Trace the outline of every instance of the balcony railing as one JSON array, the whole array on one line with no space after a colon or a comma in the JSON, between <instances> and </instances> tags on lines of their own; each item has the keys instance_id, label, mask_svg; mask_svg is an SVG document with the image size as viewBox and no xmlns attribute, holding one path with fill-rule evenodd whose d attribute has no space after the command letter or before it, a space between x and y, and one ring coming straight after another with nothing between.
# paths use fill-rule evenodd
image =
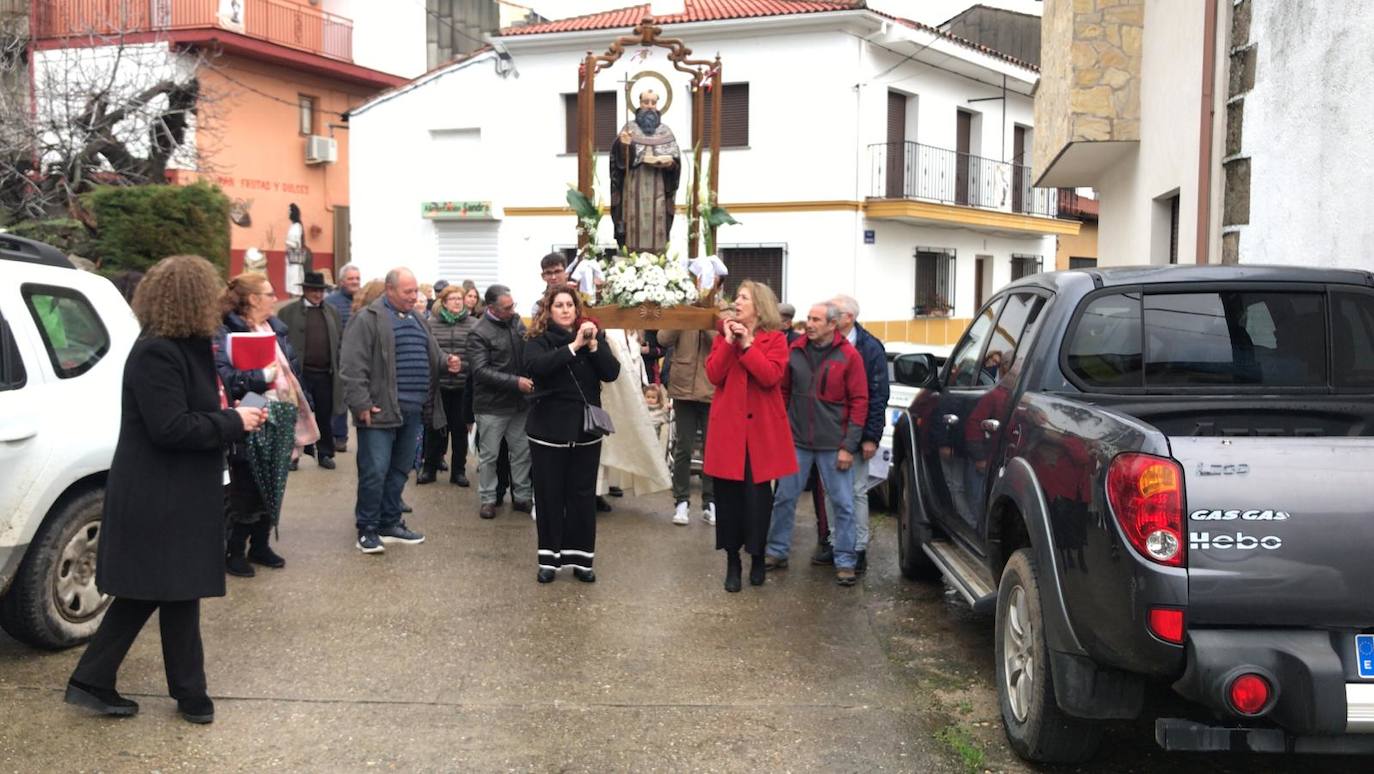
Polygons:
<instances>
[{"instance_id":1,"label":"balcony railing","mask_svg":"<svg viewBox=\"0 0 1374 774\"><path fill-rule=\"evenodd\" d=\"M1057 190L1037 188L1032 185L1033 178L1029 167L913 142L875 144L870 146L872 185L870 197L891 199L915 199L1046 217L1057 217Z\"/></svg>"},{"instance_id":2,"label":"balcony railing","mask_svg":"<svg viewBox=\"0 0 1374 774\"><path fill-rule=\"evenodd\" d=\"M127 35L213 28L225 29L283 46L343 61L352 61L352 23L349 19L281 0L240 0L233 7L238 13L237 18L222 17L220 0L37 0L34 29L37 38L114 38Z\"/></svg>"}]
</instances>

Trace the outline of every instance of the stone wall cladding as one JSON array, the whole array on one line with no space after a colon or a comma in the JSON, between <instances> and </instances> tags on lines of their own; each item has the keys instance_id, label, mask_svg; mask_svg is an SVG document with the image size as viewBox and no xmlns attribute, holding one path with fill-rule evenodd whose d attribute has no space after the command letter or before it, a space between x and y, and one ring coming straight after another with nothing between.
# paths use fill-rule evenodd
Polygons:
<instances>
[{"instance_id":1,"label":"stone wall cladding","mask_svg":"<svg viewBox=\"0 0 1374 774\"><path fill-rule=\"evenodd\" d=\"M1041 77L1035 103L1034 169L1045 170L1065 147L1073 142L1139 141L1141 54L1146 0L1046 0L1042 21Z\"/></svg>"},{"instance_id":2,"label":"stone wall cladding","mask_svg":"<svg viewBox=\"0 0 1374 774\"><path fill-rule=\"evenodd\" d=\"M1241 262L1240 231L1250 220L1251 182L1252 171L1251 160L1244 152L1244 130L1245 95L1254 88L1259 62L1258 44L1252 41L1250 28L1253 11L1252 0L1232 0L1227 80L1228 94L1226 113L1222 235L1222 262L1235 264Z\"/></svg>"}]
</instances>

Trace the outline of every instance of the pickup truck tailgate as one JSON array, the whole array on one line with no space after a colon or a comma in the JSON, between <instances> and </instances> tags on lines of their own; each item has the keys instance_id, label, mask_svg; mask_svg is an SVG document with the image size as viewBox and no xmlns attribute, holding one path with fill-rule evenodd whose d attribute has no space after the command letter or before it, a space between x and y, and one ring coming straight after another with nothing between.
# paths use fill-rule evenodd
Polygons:
<instances>
[{"instance_id":1,"label":"pickup truck tailgate","mask_svg":"<svg viewBox=\"0 0 1374 774\"><path fill-rule=\"evenodd\" d=\"M1210 437L1170 437L1171 450L1185 470L1189 585L1189 625L1360 627L1374 626L1374 438Z\"/></svg>"}]
</instances>

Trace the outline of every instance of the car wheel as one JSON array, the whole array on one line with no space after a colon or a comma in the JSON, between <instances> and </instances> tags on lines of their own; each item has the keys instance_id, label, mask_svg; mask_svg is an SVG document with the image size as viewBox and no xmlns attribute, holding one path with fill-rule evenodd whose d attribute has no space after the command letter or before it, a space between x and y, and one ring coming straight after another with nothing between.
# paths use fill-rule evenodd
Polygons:
<instances>
[{"instance_id":1,"label":"car wheel","mask_svg":"<svg viewBox=\"0 0 1374 774\"><path fill-rule=\"evenodd\" d=\"M66 501L41 526L21 563L11 588L0 602L0 626L17 640L36 647L60 650L80 644L93 635L111 599L95 587L96 554L100 533L104 491L94 490Z\"/></svg>"},{"instance_id":2,"label":"car wheel","mask_svg":"<svg viewBox=\"0 0 1374 774\"><path fill-rule=\"evenodd\" d=\"M921 547L921 540L919 532L914 526L916 504L913 499L915 495L913 460L905 459L899 464L899 474L903 483L898 492L897 509L897 520L899 565L903 575L910 580L925 581L933 581L940 579L940 571Z\"/></svg>"},{"instance_id":3,"label":"car wheel","mask_svg":"<svg viewBox=\"0 0 1374 774\"><path fill-rule=\"evenodd\" d=\"M1102 726L1098 723L1069 716L1060 709L1055 698L1054 679L1045 641L1040 593L1031 550L1023 548L1014 553L1004 570L999 586L996 615L995 658L998 698L1007 738L1017 754L1030 761L1049 763L1080 763L1094 756L1100 742Z\"/></svg>"}]
</instances>

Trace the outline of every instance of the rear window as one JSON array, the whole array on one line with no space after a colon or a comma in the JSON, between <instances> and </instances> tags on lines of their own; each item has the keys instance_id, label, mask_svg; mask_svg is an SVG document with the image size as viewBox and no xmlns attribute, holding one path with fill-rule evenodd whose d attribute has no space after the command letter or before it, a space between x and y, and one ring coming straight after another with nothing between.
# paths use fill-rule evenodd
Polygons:
<instances>
[{"instance_id":1,"label":"rear window","mask_svg":"<svg viewBox=\"0 0 1374 774\"><path fill-rule=\"evenodd\" d=\"M34 321L39 330L56 375L63 379L79 376L92 368L110 349L109 335L98 314L83 294L67 288L25 285L21 291Z\"/></svg>"},{"instance_id":2,"label":"rear window","mask_svg":"<svg viewBox=\"0 0 1374 774\"><path fill-rule=\"evenodd\" d=\"M1374 388L1374 293L1332 292L1333 326L1334 382L1338 388Z\"/></svg>"},{"instance_id":3,"label":"rear window","mask_svg":"<svg viewBox=\"0 0 1374 774\"><path fill-rule=\"evenodd\" d=\"M1326 295L1316 292L1270 292L1222 291L1183 293L1121 293L1101 296L1088 303L1069 339L1066 356L1070 373L1090 388L1189 388L1226 387L1323 388L1332 383L1327 367ZM1362 372L1352 363L1345 380L1374 377ZM1364 312L1350 311L1354 317L1371 314L1366 298ZM1368 359L1358 359L1364 369L1371 368Z\"/></svg>"},{"instance_id":4,"label":"rear window","mask_svg":"<svg viewBox=\"0 0 1374 774\"><path fill-rule=\"evenodd\" d=\"M18 348L17 341L8 322L4 317L0 315L0 391L16 390L25 386L27 379L22 357Z\"/></svg>"}]
</instances>

